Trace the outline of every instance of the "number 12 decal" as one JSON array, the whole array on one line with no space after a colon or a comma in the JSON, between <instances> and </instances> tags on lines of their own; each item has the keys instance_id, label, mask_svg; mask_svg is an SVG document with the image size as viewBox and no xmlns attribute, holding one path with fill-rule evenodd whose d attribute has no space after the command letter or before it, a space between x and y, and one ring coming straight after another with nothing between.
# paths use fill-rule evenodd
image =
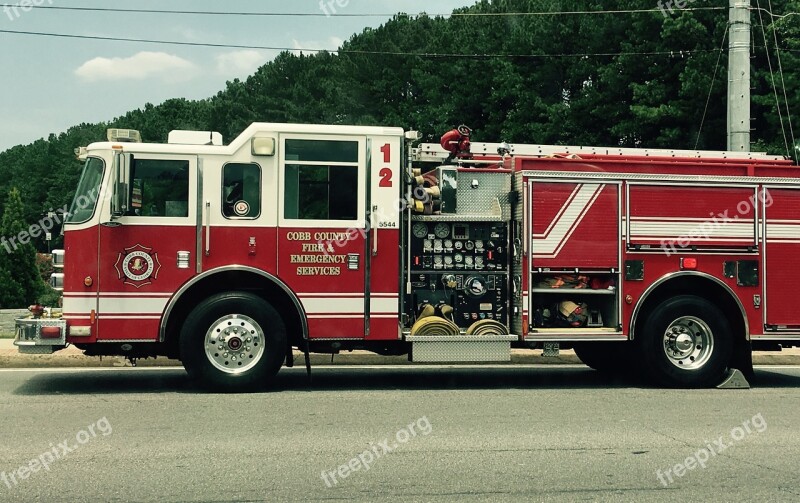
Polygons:
<instances>
[{"instance_id":1,"label":"number 12 decal","mask_svg":"<svg viewBox=\"0 0 800 503\"><path fill-rule=\"evenodd\" d=\"M380 182L379 187L384 188L391 188L393 185L392 181L393 173L390 168L383 168L380 172L381 181Z\"/></svg>"},{"instance_id":2,"label":"number 12 decal","mask_svg":"<svg viewBox=\"0 0 800 503\"><path fill-rule=\"evenodd\" d=\"M378 187L385 188L391 188L393 185L392 177L393 179L393 171L389 168L383 168L380 172L380 176L381 180ZM380 150L384 155L384 163L391 163L391 153L392 153L390 144L385 144Z\"/></svg>"}]
</instances>

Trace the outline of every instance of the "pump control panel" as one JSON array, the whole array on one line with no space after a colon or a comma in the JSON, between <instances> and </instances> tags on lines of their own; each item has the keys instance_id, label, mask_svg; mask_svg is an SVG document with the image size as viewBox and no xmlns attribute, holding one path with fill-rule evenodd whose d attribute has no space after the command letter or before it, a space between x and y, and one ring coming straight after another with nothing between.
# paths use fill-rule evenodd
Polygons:
<instances>
[{"instance_id":1,"label":"pump control panel","mask_svg":"<svg viewBox=\"0 0 800 503\"><path fill-rule=\"evenodd\" d=\"M508 267L508 250L506 225L501 223L467 223L427 222L417 221L412 224L411 258L411 271L506 271Z\"/></svg>"}]
</instances>

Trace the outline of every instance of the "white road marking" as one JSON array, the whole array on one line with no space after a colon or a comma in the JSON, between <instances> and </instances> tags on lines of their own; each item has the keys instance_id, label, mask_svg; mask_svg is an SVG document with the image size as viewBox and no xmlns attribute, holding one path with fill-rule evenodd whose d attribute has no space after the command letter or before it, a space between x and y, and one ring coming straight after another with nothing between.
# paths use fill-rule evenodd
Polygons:
<instances>
[{"instance_id":1,"label":"white road marking","mask_svg":"<svg viewBox=\"0 0 800 503\"><path fill-rule=\"evenodd\" d=\"M312 370L341 370L345 369L366 370L379 370L383 369L390 370L413 369L451 370L466 369L474 370L525 369L589 369L585 366L580 364L535 364L449 365L371 365L343 364L341 365L320 365L312 366ZM75 373L98 372L145 372L168 371L184 371L184 367L174 366L168 367L104 367L82 368L36 368L0 369L0 373ZM786 370L800 370L800 365L762 365L753 367L757 370L781 371ZM305 367L299 364L292 368L284 368L280 372L305 372Z\"/></svg>"}]
</instances>

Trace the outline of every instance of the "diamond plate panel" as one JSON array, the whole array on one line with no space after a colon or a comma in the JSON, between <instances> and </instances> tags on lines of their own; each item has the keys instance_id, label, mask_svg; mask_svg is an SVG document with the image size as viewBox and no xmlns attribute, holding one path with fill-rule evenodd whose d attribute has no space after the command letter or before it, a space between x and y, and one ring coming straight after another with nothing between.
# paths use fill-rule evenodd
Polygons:
<instances>
[{"instance_id":1,"label":"diamond plate panel","mask_svg":"<svg viewBox=\"0 0 800 503\"><path fill-rule=\"evenodd\" d=\"M18 346L18 350L20 354L37 355L44 355L53 354L55 351L53 346Z\"/></svg>"},{"instance_id":2,"label":"diamond plate panel","mask_svg":"<svg viewBox=\"0 0 800 503\"><path fill-rule=\"evenodd\" d=\"M505 362L510 361L510 340L517 340L517 336L496 336L494 337L471 338L465 337L419 337L413 338L412 347L412 361L427 363L462 363L485 362Z\"/></svg>"},{"instance_id":3,"label":"diamond plate panel","mask_svg":"<svg viewBox=\"0 0 800 503\"><path fill-rule=\"evenodd\" d=\"M511 174L499 172L494 173L488 172L481 172L459 171L458 176L458 186L457 190L458 206L458 215L492 215L495 210L497 200L499 200L503 218L507 220L510 216L510 207L509 194L511 190ZM474 182L477 182L477 188L473 188Z\"/></svg>"},{"instance_id":4,"label":"diamond plate panel","mask_svg":"<svg viewBox=\"0 0 800 503\"><path fill-rule=\"evenodd\" d=\"M28 318L24 319L17 319L15 323L15 345L19 346L21 353L23 347L28 347L41 346L47 348L53 346L62 346L66 344L67 322L62 319L39 319ZM53 327L55 326L61 328L61 337L57 339L41 339L41 327ZM35 353L26 353L29 354L37 354Z\"/></svg>"}]
</instances>

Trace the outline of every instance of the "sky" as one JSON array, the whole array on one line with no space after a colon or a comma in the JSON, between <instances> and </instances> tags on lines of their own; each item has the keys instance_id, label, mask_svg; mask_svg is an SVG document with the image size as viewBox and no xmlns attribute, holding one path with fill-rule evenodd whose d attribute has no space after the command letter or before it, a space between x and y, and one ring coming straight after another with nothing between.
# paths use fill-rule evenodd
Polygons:
<instances>
[{"instance_id":1,"label":"sky","mask_svg":"<svg viewBox=\"0 0 800 503\"><path fill-rule=\"evenodd\" d=\"M0 152L17 144L26 144L76 125L110 120L147 103L158 104L170 98L200 99L209 97L224 89L226 81L245 78L262 65L272 60L280 51L186 46L60 38L32 35L0 33L0 90ZM87 0L3 0L0 4L0 30L251 46L297 49L336 49L344 40L368 27L376 27L388 20L389 16L347 17L341 14L390 14L395 12L445 14L456 8L475 4L474 0L312 0L229 0L222 2L211 0L141 0L134 2ZM317 17L214 16L48 10L49 6L133 9L322 14ZM45 7L40 9L22 8L31 4Z\"/></svg>"}]
</instances>

